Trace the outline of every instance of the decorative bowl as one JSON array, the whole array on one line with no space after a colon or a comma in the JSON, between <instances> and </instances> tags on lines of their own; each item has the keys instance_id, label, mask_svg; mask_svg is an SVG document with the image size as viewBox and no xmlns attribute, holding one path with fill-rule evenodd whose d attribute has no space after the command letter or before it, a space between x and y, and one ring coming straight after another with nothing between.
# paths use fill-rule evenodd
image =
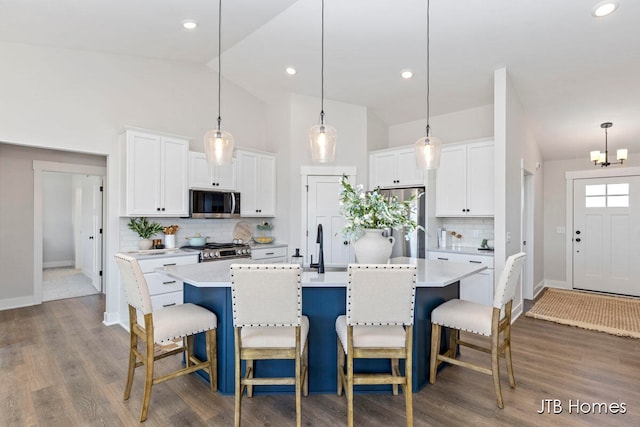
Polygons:
<instances>
[{"instance_id":1,"label":"decorative bowl","mask_svg":"<svg viewBox=\"0 0 640 427\"><path fill-rule=\"evenodd\" d=\"M254 241L256 241L256 243L264 244L268 244L273 242L273 237L265 236L254 236Z\"/></svg>"}]
</instances>

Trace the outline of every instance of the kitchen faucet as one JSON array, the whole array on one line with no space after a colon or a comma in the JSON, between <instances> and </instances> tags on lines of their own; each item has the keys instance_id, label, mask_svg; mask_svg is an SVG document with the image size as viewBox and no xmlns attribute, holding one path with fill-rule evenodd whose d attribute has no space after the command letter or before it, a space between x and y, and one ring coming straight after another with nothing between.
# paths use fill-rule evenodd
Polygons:
<instances>
[{"instance_id":1,"label":"kitchen faucet","mask_svg":"<svg viewBox=\"0 0 640 427\"><path fill-rule=\"evenodd\" d=\"M318 263L314 264L313 261L313 255L311 255L311 261L309 267L312 268L317 268L319 274L323 274L325 271L324 265L323 246L323 229L322 224L318 224L317 233L317 238L315 242L319 244L319 258Z\"/></svg>"}]
</instances>

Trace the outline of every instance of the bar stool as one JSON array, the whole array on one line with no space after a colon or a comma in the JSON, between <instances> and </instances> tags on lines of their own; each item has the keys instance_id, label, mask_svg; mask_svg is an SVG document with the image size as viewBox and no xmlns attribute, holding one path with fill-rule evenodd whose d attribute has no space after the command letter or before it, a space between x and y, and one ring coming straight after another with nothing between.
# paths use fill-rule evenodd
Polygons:
<instances>
[{"instance_id":1,"label":"bar stool","mask_svg":"<svg viewBox=\"0 0 640 427\"><path fill-rule=\"evenodd\" d=\"M335 325L337 337L338 361L337 394L341 396L343 387L346 393L348 412L348 426L353 427L353 385L370 384L391 384L394 396L398 394L398 385L401 385L405 397L406 415L406 426L413 426L412 393L412 341L416 280L416 266L406 264L351 264L348 268L349 281L347 287L346 315L338 316ZM359 358L391 359L390 373L354 373L354 360ZM404 359L405 363L404 375L399 371L399 359Z\"/></svg>"},{"instance_id":2,"label":"bar stool","mask_svg":"<svg viewBox=\"0 0 640 427\"><path fill-rule=\"evenodd\" d=\"M217 316L210 311L194 304L182 304L168 307L153 311L147 282L137 260L133 257L123 254L116 254L115 258L123 280L129 311L130 343L128 375L123 400L129 400L135 369L140 366L145 365L145 382L140 420L142 422L146 421L150 400L152 386L173 378L194 372L201 369L209 374L211 392L217 391L217 373L216 340ZM154 361L183 352L186 363L185 367L159 377L153 377ZM202 361L193 355L193 341L194 335L202 332L206 333L206 351L208 360ZM156 353L155 344L162 344L182 337L182 345L175 349ZM138 348L138 338L144 343L145 350L144 355ZM138 318L138 311L143 315Z\"/></svg>"},{"instance_id":3,"label":"bar stool","mask_svg":"<svg viewBox=\"0 0 640 427\"><path fill-rule=\"evenodd\" d=\"M522 252L508 257L498 283L492 306L456 299L448 301L434 309L431 314L432 327L430 365L430 383L434 385L436 378L436 372L440 363L445 362L467 368L493 376L494 387L498 406L501 410L504 406L501 390L499 368L499 357L505 357L510 387L515 389L515 380L513 372L510 337L512 304L516 291L516 287L526 255ZM491 368L456 359L459 344L473 349L491 354ZM459 334L460 330L490 338L489 346L478 345L461 340ZM441 331L442 326L450 329L451 333L446 353L440 354ZM501 332L504 338L499 341Z\"/></svg>"},{"instance_id":4,"label":"bar stool","mask_svg":"<svg viewBox=\"0 0 640 427\"><path fill-rule=\"evenodd\" d=\"M231 268L232 298L235 348L235 426L239 427L241 423L241 400L246 386L248 398L253 396L253 385L294 385L296 400L296 425L301 427L301 394L308 395L308 343L309 321L307 317L302 315L302 293L300 264L232 264ZM293 377L254 377L255 369L254 360L293 359L295 364ZM241 363L245 360L245 375L243 378Z\"/></svg>"}]
</instances>

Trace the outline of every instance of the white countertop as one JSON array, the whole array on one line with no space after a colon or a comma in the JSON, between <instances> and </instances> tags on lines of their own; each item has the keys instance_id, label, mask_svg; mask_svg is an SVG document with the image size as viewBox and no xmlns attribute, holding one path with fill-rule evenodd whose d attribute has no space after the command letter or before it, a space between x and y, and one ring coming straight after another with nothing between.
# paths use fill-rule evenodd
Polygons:
<instances>
[{"instance_id":1,"label":"white countertop","mask_svg":"<svg viewBox=\"0 0 640 427\"><path fill-rule=\"evenodd\" d=\"M446 247L436 248L432 249L428 249L428 252L456 253L460 254L471 255L480 255L494 257L494 250L480 250L479 248L473 247L451 246Z\"/></svg>"},{"instance_id":2,"label":"white countertop","mask_svg":"<svg viewBox=\"0 0 640 427\"><path fill-rule=\"evenodd\" d=\"M443 287L486 269L483 265L456 262L399 257L391 260L392 264L417 264L417 287ZM185 265L169 266L156 269L156 271L180 280L197 287L230 287L230 276L229 272L231 264L238 263L251 263L251 259L234 259ZM319 274L315 271L304 271L302 275L302 287L344 287L348 282L348 276L345 268L334 271L330 268L323 274Z\"/></svg>"},{"instance_id":3,"label":"white countertop","mask_svg":"<svg viewBox=\"0 0 640 427\"><path fill-rule=\"evenodd\" d=\"M127 255L131 256L139 260L145 259L149 259L161 257L169 257L190 256L198 255L198 252L190 251L183 250L179 248L174 248L170 249L161 249L145 250L133 251L121 252Z\"/></svg>"}]
</instances>

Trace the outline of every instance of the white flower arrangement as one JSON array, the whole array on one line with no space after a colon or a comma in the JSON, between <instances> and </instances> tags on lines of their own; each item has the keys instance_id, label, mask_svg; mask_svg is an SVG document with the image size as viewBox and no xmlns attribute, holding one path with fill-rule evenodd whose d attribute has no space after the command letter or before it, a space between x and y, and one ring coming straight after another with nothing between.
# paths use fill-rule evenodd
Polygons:
<instances>
[{"instance_id":1,"label":"white flower arrangement","mask_svg":"<svg viewBox=\"0 0 640 427\"><path fill-rule=\"evenodd\" d=\"M423 193L406 201L399 202L396 197L388 198L381 194L379 187L370 192L365 192L362 185L352 186L348 181L348 177L344 176L340 179L341 187L339 201L340 211L346 220L343 230L343 236L350 238L358 238L362 233L364 229L394 229L405 228L405 239L409 240L409 233L424 228L411 218L409 214L415 211L414 203L417 198L422 197Z\"/></svg>"}]
</instances>

